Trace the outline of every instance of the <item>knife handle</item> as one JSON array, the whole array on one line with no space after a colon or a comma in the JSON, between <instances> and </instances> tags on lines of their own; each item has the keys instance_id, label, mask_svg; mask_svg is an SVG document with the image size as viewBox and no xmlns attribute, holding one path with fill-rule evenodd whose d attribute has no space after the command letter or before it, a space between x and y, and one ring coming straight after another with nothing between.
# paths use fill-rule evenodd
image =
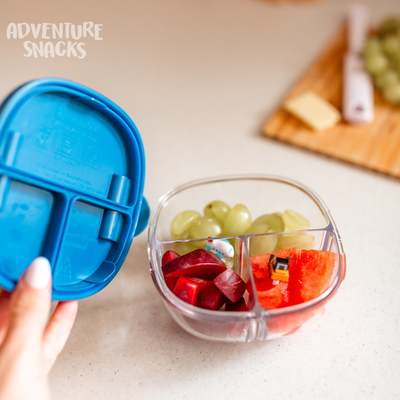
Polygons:
<instances>
[{"instance_id":1,"label":"knife handle","mask_svg":"<svg viewBox=\"0 0 400 400\"><path fill-rule=\"evenodd\" d=\"M371 80L367 73L365 72L362 59L357 54L351 53L346 53L344 60L344 73L343 108L343 117L346 122L353 124L360 124L372 122L374 115L374 105L373 88Z\"/></svg>"}]
</instances>

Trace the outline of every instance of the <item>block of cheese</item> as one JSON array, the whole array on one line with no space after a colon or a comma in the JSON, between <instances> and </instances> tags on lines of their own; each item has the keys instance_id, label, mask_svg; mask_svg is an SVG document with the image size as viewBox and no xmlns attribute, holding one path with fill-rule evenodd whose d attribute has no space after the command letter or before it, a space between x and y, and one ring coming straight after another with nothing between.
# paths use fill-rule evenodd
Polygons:
<instances>
[{"instance_id":1,"label":"block of cheese","mask_svg":"<svg viewBox=\"0 0 400 400\"><path fill-rule=\"evenodd\" d=\"M312 91L308 91L289 99L284 104L284 109L298 118L315 131L321 131L334 126L341 118L341 114L337 109L324 99Z\"/></svg>"}]
</instances>

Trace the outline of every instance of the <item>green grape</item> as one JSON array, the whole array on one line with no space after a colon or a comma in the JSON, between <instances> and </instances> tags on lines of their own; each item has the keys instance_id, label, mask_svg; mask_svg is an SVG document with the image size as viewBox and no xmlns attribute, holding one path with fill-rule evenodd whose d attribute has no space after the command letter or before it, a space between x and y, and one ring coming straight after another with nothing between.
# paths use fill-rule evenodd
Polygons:
<instances>
[{"instance_id":1,"label":"green grape","mask_svg":"<svg viewBox=\"0 0 400 400\"><path fill-rule=\"evenodd\" d=\"M383 95L386 101L391 104L400 104L400 83L398 83L391 86L387 87L383 90Z\"/></svg>"},{"instance_id":2,"label":"green grape","mask_svg":"<svg viewBox=\"0 0 400 400\"><path fill-rule=\"evenodd\" d=\"M187 210L189 211L184 211L177 215L172 222L170 230L171 234L173 240L183 240L188 238L189 231L190 227L194 221L201 217L201 214L197 212L192 210Z\"/></svg>"},{"instance_id":3,"label":"green grape","mask_svg":"<svg viewBox=\"0 0 400 400\"><path fill-rule=\"evenodd\" d=\"M375 83L378 88L382 90L383 89L394 85L400 82L398 74L392 69L388 69L388 70L377 76L375 80Z\"/></svg>"},{"instance_id":4,"label":"green grape","mask_svg":"<svg viewBox=\"0 0 400 400\"><path fill-rule=\"evenodd\" d=\"M315 243L315 239L312 235L304 233L295 233L291 234L283 234L276 247L275 251L297 247L301 249L308 250L312 249Z\"/></svg>"},{"instance_id":5,"label":"green grape","mask_svg":"<svg viewBox=\"0 0 400 400\"><path fill-rule=\"evenodd\" d=\"M384 55L380 54L374 54L376 55L371 55L365 58L365 67L368 72L373 75L376 75L381 73L387 69L388 65L388 60Z\"/></svg>"},{"instance_id":6,"label":"green grape","mask_svg":"<svg viewBox=\"0 0 400 400\"><path fill-rule=\"evenodd\" d=\"M400 50L396 51L395 53L391 54L391 59L395 67L400 67ZM400 41L400 37L399 35L399 39Z\"/></svg>"},{"instance_id":7,"label":"green grape","mask_svg":"<svg viewBox=\"0 0 400 400\"><path fill-rule=\"evenodd\" d=\"M193 251L197 249L195 248L197 247L193 246L192 242L181 242L179 243L174 243L172 249L172 250L176 252L180 255L184 255Z\"/></svg>"},{"instance_id":8,"label":"green grape","mask_svg":"<svg viewBox=\"0 0 400 400\"><path fill-rule=\"evenodd\" d=\"M400 50L400 39L396 36L398 35L390 34L392 35L388 35L383 39L382 46L385 52L390 56Z\"/></svg>"},{"instance_id":9,"label":"green grape","mask_svg":"<svg viewBox=\"0 0 400 400\"><path fill-rule=\"evenodd\" d=\"M400 26L400 20L397 18L389 18L382 22L378 28L378 32L381 37L388 35L386 34L391 34L396 32Z\"/></svg>"},{"instance_id":10,"label":"green grape","mask_svg":"<svg viewBox=\"0 0 400 400\"><path fill-rule=\"evenodd\" d=\"M378 38L372 37L368 38L364 47L363 52L365 57L368 57L372 55L380 54L382 53L382 49L381 42Z\"/></svg>"},{"instance_id":11,"label":"green grape","mask_svg":"<svg viewBox=\"0 0 400 400\"><path fill-rule=\"evenodd\" d=\"M281 218L282 218L283 214L284 213L278 212L274 212L273 215L275 215Z\"/></svg>"},{"instance_id":12,"label":"green grape","mask_svg":"<svg viewBox=\"0 0 400 400\"><path fill-rule=\"evenodd\" d=\"M210 203L205 207L204 212L204 216L209 217L215 218L216 219L223 224L225 221L229 212L232 209L226 203L218 200L217 200Z\"/></svg>"},{"instance_id":13,"label":"green grape","mask_svg":"<svg viewBox=\"0 0 400 400\"><path fill-rule=\"evenodd\" d=\"M258 222L257 224L253 223L245 232L244 234L246 235L257 234L265 233L268 231L273 231L267 223L263 222Z\"/></svg>"},{"instance_id":14,"label":"green grape","mask_svg":"<svg viewBox=\"0 0 400 400\"><path fill-rule=\"evenodd\" d=\"M221 226L217 220L213 218L205 217L200 217L193 222L190 228L189 237L193 239L207 238L210 236L221 236L222 231ZM205 239L204 241L192 242L192 244L198 248L206 247L207 242Z\"/></svg>"},{"instance_id":15,"label":"green grape","mask_svg":"<svg viewBox=\"0 0 400 400\"><path fill-rule=\"evenodd\" d=\"M265 223L276 232L280 232L284 231L284 224L282 218L282 213L279 217L276 212L275 214L266 214L259 217L253 222L252 226L257 224L260 223Z\"/></svg>"},{"instance_id":16,"label":"green grape","mask_svg":"<svg viewBox=\"0 0 400 400\"><path fill-rule=\"evenodd\" d=\"M232 269L234 268L234 259L232 258L223 258L223 262L224 262L226 267Z\"/></svg>"},{"instance_id":17,"label":"green grape","mask_svg":"<svg viewBox=\"0 0 400 400\"><path fill-rule=\"evenodd\" d=\"M227 217L225 221L223 232L224 236L242 235L250 228L251 224L251 216L249 210L245 206L241 204L237 204L232 208Z\"/></svg>"},{"instance_id":18,"label":"green grape","mask_svg":"<svg viewBox=\"0 0 400 400\"><path fill-rule=\"evenodd\" d=\"M289 231L304 230L309 229L310 227L310 222L303 216L302 215L291 210L286 210L283 214L283 221L286 227Z\"/></svg>"},{"instance_id":19,"label":"green grape","mask_svg":"<svg viewBox=\"0 0 400 400\"><path fill-rule=\"evenodd\" d=\"M260 255L261 254L271 253L275 248L277 244L278 236L279 235L262 235L264 236L260 236L252 237L250 240L250 256ZM270 228L267 232L269 233L274 231Z\"/></svg>"}]
</instances>

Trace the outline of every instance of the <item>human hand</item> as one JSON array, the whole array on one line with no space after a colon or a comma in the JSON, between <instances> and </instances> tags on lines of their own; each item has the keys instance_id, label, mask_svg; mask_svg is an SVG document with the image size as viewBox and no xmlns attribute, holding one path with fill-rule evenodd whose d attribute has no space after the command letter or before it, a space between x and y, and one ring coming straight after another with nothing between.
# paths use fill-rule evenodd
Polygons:
<instances>
[{"instance_id":1,"label":"human hand","mask_svg":"<svg viewBox=\"0 0 400 400\"><path fill-rule=\"evenodd\" d=\"M35 259L19 281L14 292L0 291L0 400L47 400L51 398L47 380L47 375L65 344L67 340L76 317L78 301L59 302L52 316L48 320L51 304L51 269L47 259L40 257Z\"/></svg>"}]
</instances>

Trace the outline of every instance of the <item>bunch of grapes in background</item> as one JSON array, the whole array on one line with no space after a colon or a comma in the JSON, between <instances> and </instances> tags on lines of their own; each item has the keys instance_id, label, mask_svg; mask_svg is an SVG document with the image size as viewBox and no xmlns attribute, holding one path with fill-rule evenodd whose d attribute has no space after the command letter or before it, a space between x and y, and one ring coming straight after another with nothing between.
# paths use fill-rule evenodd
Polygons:
<instances>
[{"instance_id":1,"label":"bunch of grapes in background","mask_svg":"<svg viewBox=\"0 0 400 400\"><path fill-rule=\"evenodd\" d=\"M382 94L384 98L389 104L400 105L400 18L391 18L384 21L378 28L376 32L367 39L363 52L365 67L369 74L373 76L375 86Z\"/></svg>"}]
</instances>

